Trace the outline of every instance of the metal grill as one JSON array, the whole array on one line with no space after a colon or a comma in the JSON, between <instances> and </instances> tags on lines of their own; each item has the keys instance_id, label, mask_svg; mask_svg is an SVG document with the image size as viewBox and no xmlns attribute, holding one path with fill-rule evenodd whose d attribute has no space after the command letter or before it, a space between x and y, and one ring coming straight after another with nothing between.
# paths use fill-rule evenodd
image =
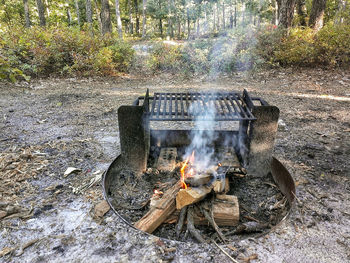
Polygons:
<instances>
[{"instance_id":1,"label":"metal grill","mask_svg":"<svg viewBox=\"0 0 350 263\"><path fill-rule=\"evenodd\" d=\"M151 121L181 121L204 120L214 119L216 121L231 121L254 120L256 119L240 94L236 93L211 93L154 93L154 97L149 97L150 101L150 109L149 116ZM208 111L213 111L214 114L208 115Z\"/></svg>"}]
</instances>

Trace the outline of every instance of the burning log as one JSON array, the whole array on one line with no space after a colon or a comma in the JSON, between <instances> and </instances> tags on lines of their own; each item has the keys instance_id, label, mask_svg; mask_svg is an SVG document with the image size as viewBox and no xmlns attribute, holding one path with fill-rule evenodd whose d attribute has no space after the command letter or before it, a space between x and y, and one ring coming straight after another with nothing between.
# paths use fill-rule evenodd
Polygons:
<instances>
[{"instance_id":1,"label":"burning log","mask_svg":"<svg viewBox=\"0 0 350 263\"><path fill-rule=\"evenodd\" d=\"M151 207L149 211L138 221L133 225L137 228L148 233L152 233L160 225L174 212L176 208L175 203L175 197L179 190L182 182L178 182L167 190L162 197L157 203L156 205Z\"/></svg>"},{"instance_id":2,"label":"burning log","mask_svg":"<svg viewBox=\"0 0 350 263\"><path fill-rule=\"evenodd\" d=\"M194 176L186 177L185 179L185 183L193 187L201 186L203 185L207 185L213 179L213 175L211 174L206 173L204 174L199 174Z\"/></svg>"},{"instance_id":3,"label":"burning log","mask_svg":"<svg viewBox=\"0 0 350 263\"><path fill-rule=\"evenodd\" d=\"M215 193L226 193L228 192L230 188L229 183L229 179L227 176L226 178L218 180L213 183L213 188Z\"/></svg>"},{"instance_id":4,"label":"burning log","mask_svg":"<svg viewBox=\"0 0 350 263\"><path fill-rule=\"evenodd\" d=\"M219 226L236 226L239 221L239 205L237 197L232 195L228 195L224 194L225 195L216 195L216 197L213 201L212 206L212 210L213 216L215 223ZM193 216L195 225L208 225L208 221L202 213L195 212ZM165 223L174 223L178 221L179 214L179 210L176 210L173 214L166 219Z\"/></svg>"},{"instance_id":5,"label":"burning log","mask_svg":"<svg viewBox=\"0 0 350 263\"><path fill-rule=\"evenodd\" d=\"M187 189L182 189L177 193L176 198L176 208L179 210L185 206L196 203L200 201L205 198L207 194L211 192L213 185L212 185L208 187L207 186L195 187L196 188L191 187L185 188Z\"/></svg>"}]
</instances>

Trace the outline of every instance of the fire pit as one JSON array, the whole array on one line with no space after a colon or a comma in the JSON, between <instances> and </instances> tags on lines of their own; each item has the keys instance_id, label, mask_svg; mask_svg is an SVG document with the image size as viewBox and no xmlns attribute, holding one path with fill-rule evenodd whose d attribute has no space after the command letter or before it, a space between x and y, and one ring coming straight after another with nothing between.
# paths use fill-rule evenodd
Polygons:
<instances>
[{"instance_id":1,"label":"fire pit","mask_svg":"<svg viewBox=\"0 0 350 263\"><path fill-rule=\"evenodd\" d=\"M145 232L154 234L164 238L185 241L195 239L200 242L205 242L209 239L223 242L253 235L260 235L272 230L287 217L293 204L295 196L295 186L292 177L283 165L272 156L279 114L279 109L260 98L251 97L245 89L242 95L237 92L167 93L155 93L152 98L147 90L146 95L138 98L131 106L121 106L118 110L118 117L120 136L121 154L112 163L106 172L103 179L104 195L114 212L130 225Z\"/></svg>"}]
</instances>

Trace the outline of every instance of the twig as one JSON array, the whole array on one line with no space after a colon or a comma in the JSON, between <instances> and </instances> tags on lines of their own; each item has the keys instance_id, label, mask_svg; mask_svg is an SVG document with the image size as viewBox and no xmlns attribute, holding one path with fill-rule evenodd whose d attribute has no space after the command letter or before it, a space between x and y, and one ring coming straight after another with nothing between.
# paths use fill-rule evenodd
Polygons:
<instances>
[{"instance_id":1,"label":"twig","mask_svg":"<svg viewBox=\"0 0 350 263\"><path fill-rule=\"evenodd\" d=\"M211 205L210 212L210 213L208 212L204 206L208 202L202 202L200 206L200 209L202 213L208 221L212 226L218 235L221 240L225 243L226 243L225 237L216 223L214 219L213 210ZM212 206L212 201L211 204Z\"/></svg>"},{"instance_id":2,"label":"twig","mask_svg":"<svg viewBox=\"0 0 350 263\"><path fill-rule=\"evenodd\" d=\"M235 263L240 263L238 261L233 258L220 246L214 241L212 242L228 257L231 261Z\"/></svg>"},{"instance_id":3,"label":"twig","mask_svg":"<svg viewBox=\"0 0 350 263\"><path fill-rule=\"evenodd\" d=\"M187 227L192 236L197 239L200 243L206 243L205 239L202 237L198 230L194 227L193 210L193 206L189 206L187 210Z\"/></svg>"},{"instance_id":4,"label":"twig","mask_svg":"<svg viewBox=\"0 0 350 263\"><path fill-rule=\"evenodd\" d=\"M187 206L186 206L182 208L180 212L178 222L176 226L176 235L178 239L179 237L183 227L185 218L186 216L187 210Z\"/></svg>"}]
</instances>

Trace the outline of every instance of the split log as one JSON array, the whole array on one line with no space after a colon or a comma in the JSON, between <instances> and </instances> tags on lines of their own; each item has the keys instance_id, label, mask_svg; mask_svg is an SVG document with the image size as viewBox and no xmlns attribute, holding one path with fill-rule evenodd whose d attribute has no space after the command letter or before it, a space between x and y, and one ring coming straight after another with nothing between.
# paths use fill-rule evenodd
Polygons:
<instances>
[{"instance_id":1,"label":"split log","mask_svg":"<svg viewBox=\"0 0 350 263\"><path fill-rule=\"evenodd\" d=\"M225 179L219 180L214 182L213 184L213 188L215 193L227 193L229 190L229 180L227 176Z\"/></svg>"},{"instance_id":2,"label":"split log","mask_svg":"<svg viewBox=\"0 0 350 263\"><path fill-rule=\"evenodd\" d=\"M213 179L213 175L211 174L205 173L203 174L199 174L194 176L190 176L185 178L185 183L188 184L193 187L196 187L208 184Z\"/></svg>"},{"instance_id":3,"label":"split log","mask_svg":"<svg viewBox=\"0 0 350 263\"><path fill-rule=\"evenodd\" d=\"M195 188L189 187L186 189L182 189L177 193L176 200L176 208L179 210L185 206L198 202L205 198L206 195L211 192L213 186L208 187L206 186L200 186L202 187L197 187Z\"/></svg>"},{"instance_id":4,"label":"split log","mask_svg":"<svg viewBox=\"0 0 350 263\"><path fill-rule=\"evenodd\" d=\"M166 191L161 199L158 201L156 206L151 207L149 211L138 221L133 225L137 228L148 233L152 233L160 225L175 211L176 207L175 202L175 198L181 186L181 182L179 181Z\"/></svg>"},{"instance_id":5,"label":"split log","mask_svg":"<svg viewBox=\"0 0 350 263\"><path fill-rule=\"evenodd\" d=\"M216 199L213 202L213 215L215 222L218 226L236 226L239 221L239 205L237 197L232 195L216 195ZM194 221L195 225L208 225L209 222L206 219L204 215L196 211L193 216L194 216ZM178 219L179 211L177 209L174 213L165 220L165 223L176 223Z\"/></svg>"}]
</instances>

